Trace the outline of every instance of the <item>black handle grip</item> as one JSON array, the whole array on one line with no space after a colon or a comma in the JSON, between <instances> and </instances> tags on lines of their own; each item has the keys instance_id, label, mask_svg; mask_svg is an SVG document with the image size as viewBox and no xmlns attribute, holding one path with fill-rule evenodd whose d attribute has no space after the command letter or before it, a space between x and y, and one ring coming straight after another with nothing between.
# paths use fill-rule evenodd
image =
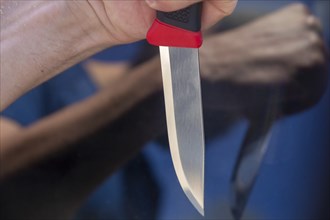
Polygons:
<instances>
[{"instance_id":1,"label":"black handle grip","mask_svg":"<svg viewBox=\"0 0 330 220\"><path fill-rule=\"evenodd\" d=\"M202 6L202 2L200 2L193 5L183 9L177 11L171 12L163 12L157 11L157 19L164 23L180 28L191 31L196 32L200 31L201 27L201 20Z\"/></svg>"}]
</instances>

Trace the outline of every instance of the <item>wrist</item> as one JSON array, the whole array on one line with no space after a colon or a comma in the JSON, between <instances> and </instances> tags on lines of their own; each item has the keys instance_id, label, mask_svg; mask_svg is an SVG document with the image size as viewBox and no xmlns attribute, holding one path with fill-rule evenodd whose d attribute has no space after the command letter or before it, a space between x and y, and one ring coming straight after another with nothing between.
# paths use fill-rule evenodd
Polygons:
<instances>
[{"instance_id":1,"label":"wrist","mask_svg":"<svg viewBox=\"0 0 330 220\"><path fill-rule=\"evenodd\" d=\"M202 79L215 83L215 82L223 80L224 81L232 80L236 75L232 70L234 69L233 66L238 69L236 60L240 58L236 56L238 49L232 41L233 37L228 33L223 33L214 35L206 38L202 47L201 47L199 52L200 56L200 63L201 75Z\"/></svg>"},{"instance_id":2,"label":"wrist","mask_svg":"<svg viewBox=\"0 0 330 220\"><path fill-rule=\"evenodd\" d=\"M63 3L65 4L66 10L65 10L73 19L74 24L72 26L76 27L76 31L78 39L84 39L89 47L94 48L96 47L102 49L116 45L116 40L111 38L111 36L108 31L104 26L99 17L95 12L94 8L91 5L88 0L85 1L64 1Z\"/></svg>"}]
</instances>

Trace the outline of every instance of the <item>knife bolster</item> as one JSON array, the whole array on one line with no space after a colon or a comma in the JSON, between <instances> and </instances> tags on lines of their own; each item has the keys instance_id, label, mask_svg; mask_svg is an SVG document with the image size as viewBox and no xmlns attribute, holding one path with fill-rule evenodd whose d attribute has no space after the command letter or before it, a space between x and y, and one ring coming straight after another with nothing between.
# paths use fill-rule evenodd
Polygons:
<instances>
[{"instance_id":1,"label":"knife bolster","mask_svg":"<svg viewBox=\"0 0 330 220\"><path fill-rule=\"evenodd\" d=\"M184 29L164 23L158 19L155 19L154 23L152 25L147 34L147 40L150 44L158 46L184 47L187 48L199 48L202 44L203 38L202 40L202 35L200 31L195 32Z\"/></svg>"}]
</instances>

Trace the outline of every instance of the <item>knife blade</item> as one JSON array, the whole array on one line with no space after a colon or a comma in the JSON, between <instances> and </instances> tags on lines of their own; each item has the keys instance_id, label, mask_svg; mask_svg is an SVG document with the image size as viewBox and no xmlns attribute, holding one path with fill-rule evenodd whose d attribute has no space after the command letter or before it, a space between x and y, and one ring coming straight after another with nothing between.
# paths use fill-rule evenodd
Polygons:
<instances>
[{"instance_id":1,"label":"knife blade","mask_svg":"<svg viewBox=\"0 0 330 220\"><path fill-rule=\"evenodd\" d=\"M264 107L263 112L259 113L258 117L249 119L250 124L243 142L237 159L234 168L231 179L232 197L231 211L235 220L240 220L243 214L244 210L259 174L263 160L269 146L269 142L273 132L272 127L279 115L279 110L277 105L280 99L280 94L277 90L269 99L267 104Z\"/></svg>"},{"instance_id":2,"label":"knife blade","mask_svg":"<svg viewBox=\"0 0 330 220\"><path fill-rule=\"evenodd\" d=\"M178 11L166 13L162 12L157 12L157 18L148 32L147 37L148 42L152 44L160 47L160 53L164 93L168 136L173 164L180 184L185 194L193 205L202 216L204 214L204 136L200 79L198 49L202 43L202 36L200 30L200 25L202 4L200 3Z\"/></svg>"},{"instance_id":3,"label":"knife blade","mask_svg":"<svg viewBox=\"0 0 330 220\"><path fill-rule=\"evenodd\" d=\"M231 211L235 220L240 220L242 216L252 190L254 186L259 173L260 168L263 161L264 156L267 150L272 133L271 128L273 121L271 121L265 125L262 121L252 121L249 127L240 151L238 158L235 163L235 167L231 179L231 189L232 196Z\"/></svg>"}]
</instances>

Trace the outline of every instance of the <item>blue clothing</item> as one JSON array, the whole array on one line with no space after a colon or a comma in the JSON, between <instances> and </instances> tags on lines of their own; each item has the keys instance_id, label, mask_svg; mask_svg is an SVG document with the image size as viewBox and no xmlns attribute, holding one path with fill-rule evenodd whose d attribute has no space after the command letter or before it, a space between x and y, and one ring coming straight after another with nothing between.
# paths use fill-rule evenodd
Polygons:
<instances>
[{"instance_id":1,"label":"blue clothing","mask_svg":"<svg viewBox=\"0 0 330 220\"><path fill-rule=\"evenodd\" d=\"M2 115L6 117L11 118L18 122L24 126L30 125L41 118L57 111L64 107L80 101L93 94L97 89L87 73L83 70L82 66L78 64L59 75L32 90L20 98L2 112Z\"/></svg>"}]
</instances>

